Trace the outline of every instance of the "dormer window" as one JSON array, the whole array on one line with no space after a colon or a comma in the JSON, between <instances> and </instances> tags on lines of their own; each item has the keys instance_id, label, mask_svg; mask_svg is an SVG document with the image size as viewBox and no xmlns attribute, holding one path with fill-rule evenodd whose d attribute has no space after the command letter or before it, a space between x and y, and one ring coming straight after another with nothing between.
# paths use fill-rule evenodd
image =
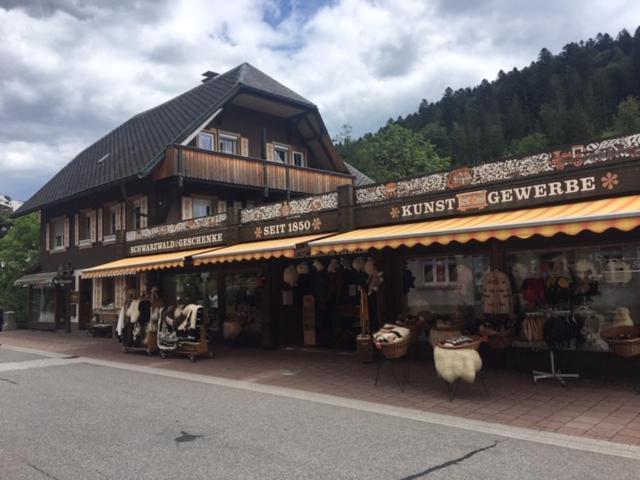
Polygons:
<instances>
[{"instance_id":1,"label":"dormer window","mask_svg":"<svg viewBox=\"0 0 640 480\"><path fill-rule=\"evenodd\" d=\"M301 152L293 152L293 164L296 166L300 167L304 167L305 165L304 158L304 154Z\"/></svg>"},{"instance_id":2,"label":"dormer window","mask_svg":"<svg viewBox=\"0 0 640 480\"><path fill-rule=\"evenodd\" d=\"M237 155L238 149L238 137L230 134L220 133L219 136L219 151L226 154Z\"/></svg>"},{"instance_id":3,"label":"dormer window","mask_svg":"<svg viewBox=\"0 0 640 480\"><path fill-rule=\"evenodd\" d=\"M274 161L286 164L289 163L289 150L288 146L284 145L274 144Z\"/></svg>"},{"instance_id":4,"label":"dormer window","mask_svg":"<svg viewBox=\"0 0 640 480\"><path fill-rule=\"evenodd\" d=\"M214 134L206 132L200 132L197 136L197 147L201 149L213 151L214 149L215 141Z\"/></svg>"}]
</instances>

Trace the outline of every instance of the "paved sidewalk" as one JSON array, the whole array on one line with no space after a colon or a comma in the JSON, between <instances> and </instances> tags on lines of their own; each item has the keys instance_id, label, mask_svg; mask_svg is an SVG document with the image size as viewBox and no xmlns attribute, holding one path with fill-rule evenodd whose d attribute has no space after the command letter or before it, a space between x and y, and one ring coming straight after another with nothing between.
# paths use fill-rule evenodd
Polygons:
<instances>
[{"instance_id":1,"label":"paved sidewalk","mask_svg":"<svg viewBox=\"0 0 640 480\"><path fill-rule=\"evenodd\" d=\"M80 333L13 331L0 333L0 344L66 354L212 376L324 394L476 420L634 445L640 445L640 396L628 385L611 384L604 386L599 382L583 381L564 388L554 381L547 381L534 386L529 375L516 372L489 370L486 381L490 394L486 396L480 385L461 385L453 402L448 401L446 385L436 376L432 363L411 362L411 382L402 393L388 370L383 370L378 387L373 386L376 366L359 364L354 356L334 353L285 350L236 349L217 347L215 360L203 359L194 364L183 358L162 359L138 354L123 354L116 340L93 338Z\"/></svg>"}]
</instances>

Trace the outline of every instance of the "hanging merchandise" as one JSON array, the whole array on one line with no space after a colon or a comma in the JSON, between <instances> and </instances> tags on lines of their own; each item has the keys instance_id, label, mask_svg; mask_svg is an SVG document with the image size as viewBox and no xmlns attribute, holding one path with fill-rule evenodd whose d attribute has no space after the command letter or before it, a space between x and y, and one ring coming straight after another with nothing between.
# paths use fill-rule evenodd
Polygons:
<instances>
[{"instance_id":1,"label":"hanging merchandise","mask_svg":"<svg viewBox=\"0 0 640 480\"><path fill-rule=\"evenodd\" d=\"M628 284L632 279L632 273L629 264L620 259L609 259L606 263L602 272L603 280L605 283L612 284Z\"/></svg>"},{"instance_id":2,"label":"hanging merchandise","mask_svg":"<svg viewBox=\"0 0 640 480\"><path fill-rule=\"evenodd\" d=\"M546 314L541 312L527 312L522 325L521 333L524 340L529 342L542 341L544 338L544 328L547 318Z\"/></svg>"},{"instance_id":3,"label":"hanging merchandise","mask_svg":"<svg viewBox=\"0 0 640 480\"><path fill-rule=\"evenodd\" d=\"M607 344L602 338L600 334L604 320L603 316L594 311L592 308L586 305L581 305L573 311L573 315L582 327L581 329L581 333L584 338L584 343L585 347L596 350L607 350L608 348Z\"/></svg>"},{"instance_id":4,"label":"hanging merchandise","mask_svg":"<svg viewBox=\"0 0 640 480\"><path fill-rule=\"evenodd\" d=\"M634 326L634 323L630 315L630 310L626 307L617 307L614 312L613 318L612 327L631 326Z\"/></svg>"},{"instance_id":5,"label":"hanging merchandise","mask_svg":"<svg viewBox=\"0 0 640 480\"><path fill-rule=\"evenodd\" d=\"M521 293L522 297L527 303L527 308L530 310L535 310L544 306L546 301L545 292L545 282L540 278L527 278L522 282Z\"/></svg>"},{"instance_id":6,"label":"hanging merchandise","mask_svg":"<svg viewBox=\"0 0 640 480\"><path fill-rule=\"evenodd\" d=\"M142 299L132 299L126 305L123 326L121 330L122 348L125 353L140 351L150 354L157 351L157 327L151 314L151 300L144 298Z\"/></svg>"},{"instance_id":7,"label":"hanging merchandise","mask_svg":"<svg viewBox=\"0 0 640 480\"><path fill-rule=\"evenodd\" d=\"M208 337L208 317L203 307L196 304L170 306L162 311L158 328L157 343L162 358L166 358L168 353L172 353L187 356L192 363L196 361L197 357L206 355L214 359L214 354L209 350Z\"/></svg>"},{"instance_id":8,"label":"hanging merchandise","mask_svg":"<svg viewBox=\"0 0 640 480\"><path fill-rule=\"evenodd\" d=\"M508 276L504 273L497 270L493 270L488 272L485 276L483 282L483 295L482 299L483 305L483 313L491 315L508 315L512 313L513 309L513 305L511 285Z\"/></svg>"},{"instance_id":9,"label":"hanging merchandise","mask_svg":"<svg viewBox=\"0 0 640 480\"><path fill-rule=\"evenodd\" d=\"M284 269L283 274L283 281L287 284L291 286L296 286L300 275L298 269L293 265L289 265Z\"/></svg>"}]
</instances>

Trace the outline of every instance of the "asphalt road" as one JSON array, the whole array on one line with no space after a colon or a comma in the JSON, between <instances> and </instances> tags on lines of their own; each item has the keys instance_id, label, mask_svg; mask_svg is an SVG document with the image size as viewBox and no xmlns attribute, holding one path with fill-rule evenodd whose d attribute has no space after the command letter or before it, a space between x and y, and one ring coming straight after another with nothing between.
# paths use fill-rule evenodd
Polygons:
<instances>
[{"instance_id":1,"label":"asphalt road","mask_svg":"<svg viewBox=\"0 0 640 480\"><path fill-rule=\"evenodd\" d=\"M89 364L45 358L0 349L0 479L50 479L130 479L390 479L394 480L433 479L582 479L639 479L640 461L505 438L320 403Z\"/></svg>"}]
</instances>

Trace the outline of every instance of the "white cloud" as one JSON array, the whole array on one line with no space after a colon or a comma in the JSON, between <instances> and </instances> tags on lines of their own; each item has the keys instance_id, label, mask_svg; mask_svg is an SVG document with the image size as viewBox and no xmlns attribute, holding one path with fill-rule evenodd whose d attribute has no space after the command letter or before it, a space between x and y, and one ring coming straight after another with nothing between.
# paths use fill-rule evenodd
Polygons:
<instances>
[{"instance_id":1,"label":"white cloud","mask_svg":"<svg viewBox=\"0 0 640 480\"><path fill-rule=\"evenodd\" d=\"M0 91L0 192L25 199L82 149L131 116L197 85L203 70L224 71L246 60L318 104L332 134L348 121L357 135L379 128L387 119L415 111L421 99L438 100L446 86L457 88L475 85L483 78L494 79L498 71L529 65L543 46L556 52L566 43L594 36L600 31L615 35L621 28L635 29L634 19L640 18L640 3L608 0L518 2L495 0L489 2L397 0L344 0L328 2L286 4L286 0L247 0L221 1L194 0L138 1L133 8L129 1L85 2L82 7L66 0L0 0ZM275 27L264 18L281 18Z\"/></svg>"}]
</instances>

